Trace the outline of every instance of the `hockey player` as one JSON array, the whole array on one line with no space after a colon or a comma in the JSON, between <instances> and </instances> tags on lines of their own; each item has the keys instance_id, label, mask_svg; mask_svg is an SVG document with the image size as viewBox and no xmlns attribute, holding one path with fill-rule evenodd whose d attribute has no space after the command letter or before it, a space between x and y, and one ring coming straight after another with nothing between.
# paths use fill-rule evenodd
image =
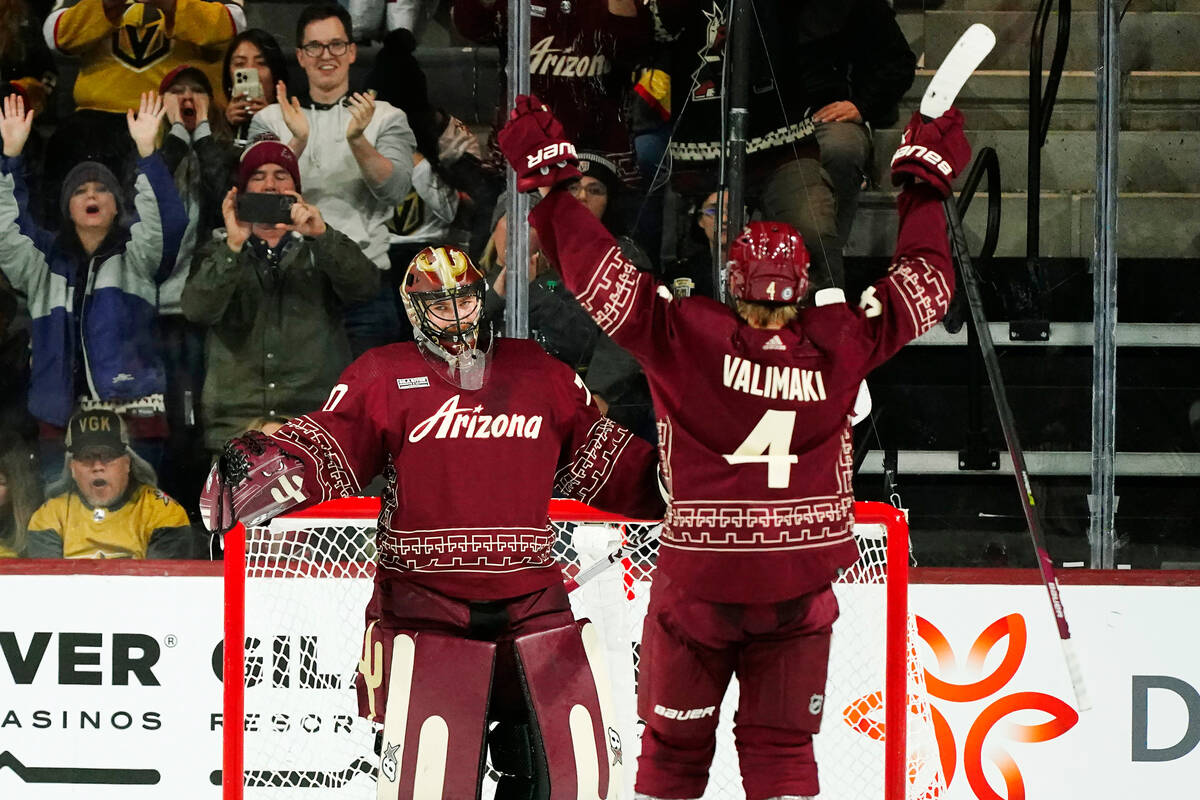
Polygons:
<instances>
[{"instance_id":1,"label":"hockey player","mask_svg":"<svg viewBox=\"0 0 1200 800\"><path fill-rule=\"evenodd\" d=\"M588 624L574 621L553 551L547 513L552 490L630 516L655 519L662 513L653 448L602 417L573 370L548 355L532 340L494 339L480 322L486 279L463 251L449 246L424 249L410 262L400 291L417 341L372 349L347 368L321 411L298 417L270 436L248 434L230 443L205 487L201 506L210 529L225 530L235 518L252 525L287 510L355 493L378 473L386 478L377 536L378 566L375 590L367 610L364 648L357 681L360 715L383 724L379 798L479 798L486 735L493 767L503 773L497 798L614 797L620 741L606 721L609 691L591 677L598 652Z\"/></svg>"},{"instance_id":2,"label":"hockey player","mask_svg":"<svg viewBox=\"0 0 1200 800\"><path fill-rule=\"evenodd\" d=\"M524 190L539 188L546 195L529 217L547 257L559 266L568 287L609 336L639 359L647 375L656 410L662 475L670 497L642 643L638 711L646 723L636 783L639 798L700 798L715 749L716 714L732 674L737 674L741 693L734 731L747 800L810 797L819 791L811 739L821 721L831 630L839 610L830 585L838 570L854 563L851 413L860 383L867 373L935 324L948 306L954 283L941 200L970 154L956 109L928 124L914 114L893 164L893 181L907 184L899 199L900 226L896 254L886 277L867 289L858 308L847 304L840 289L824 289L807 301L809 257L798 233L785 223L751 222L731 243L728 266L733 310L704 297L681 299L624 259L615 241L564 187L576 175L571 144L562 140L561 127L535 97L521 97L499 141Z\"/></svg>"}]
</instances>

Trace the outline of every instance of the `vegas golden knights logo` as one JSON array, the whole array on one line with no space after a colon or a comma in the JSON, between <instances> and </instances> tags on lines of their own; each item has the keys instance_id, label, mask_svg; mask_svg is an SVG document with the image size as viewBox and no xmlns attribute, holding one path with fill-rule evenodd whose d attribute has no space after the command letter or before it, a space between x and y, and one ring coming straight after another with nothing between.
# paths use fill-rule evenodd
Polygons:
<instances>
[{"instance_id":1,"label":"vegas golden knights logo","mask_svg":"<svg viewBox=\"0 0 1200 800\"><path fill-rule=\"evenodd\" d=\"M166 34L166 20L157 8L140 3L128 6L122 18L122 24L112 36L112 49L115 57L135 71L141 72L154 65L169 54L173 44Z\"/></svg>"}]
</instances>

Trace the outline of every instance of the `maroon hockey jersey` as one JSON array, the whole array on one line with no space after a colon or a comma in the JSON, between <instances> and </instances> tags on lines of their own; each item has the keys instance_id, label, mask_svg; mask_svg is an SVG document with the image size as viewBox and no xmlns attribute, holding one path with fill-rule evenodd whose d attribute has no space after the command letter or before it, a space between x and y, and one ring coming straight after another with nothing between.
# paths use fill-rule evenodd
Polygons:
<instances>
[{"instance_id":1,"label":"maroon hockey jersey","mask_svg":"<svg viewBox=\"0 0 1200 800\"><path fill-rule=\"evenodd\" d=\"M345 370L322 411L298 417L273 434L305 459L305 505L354 494L381 472L387 478L377 536L378 582L399 578L415 581L444 594L471 600L490 600L523 595L563 580L551 553L554 535L549 528L549 502L554 490L598 507L634 517L659 518L663 508L654 473L656 467L653 447L600 416L584 385L570 368L550 357L534 341L500 339L494 342L487 377L481 390L466 391L440 378L411 341L370 350Z\"/></svg>"},{"instance_id":2,"label":"maroon hockey jersey","mask_svg":"<svg viewBox=\"0 0 1200 800\"><path fill-rule=\"evenodd\" d=\"M581 150L597 151L610 157L620 167L622 179L630 179L634 170L630 137L622 108L626 93L632 89L632 71L645 58L651 44L651 21L641 2L636 3L638 14L631 18L610 13L607 0L535 0L531 6L530 33L531 92L545 103L563 125L568 138ZM507 8L506 0L454 0L452 8L455 25L466 38L481 42L499 40L503 54ZM502 102L497 122L502 123L508 113Z\"/></svg>"},{"instance_id":3,"label":"maroon hockey jersey","mask_svg":"<svg viewBox=\"0 0 1200 800\"><path fill-rule=\"evenodd\" d=\"M530 214L544 253L560 266L567 285L603 330L642 363L652 392L657 419L662 477L670 495L657 569L696 596L716 602L771 602L793 597L828 583L858 556L849 528L853 513L851 412L861 379L912 339L929 330L946 311L954 287L944 215L937 195L927 186L907 188L899 198L900 230L896 253L886 277L867 289L858 308L850 307L835 289L837 302L802 308L797 321L778 331L753 329L727 307L703 297L681 299L624 259L615 241L578 201L562 190L551 192Z\"/></svg>"}]
</instances>

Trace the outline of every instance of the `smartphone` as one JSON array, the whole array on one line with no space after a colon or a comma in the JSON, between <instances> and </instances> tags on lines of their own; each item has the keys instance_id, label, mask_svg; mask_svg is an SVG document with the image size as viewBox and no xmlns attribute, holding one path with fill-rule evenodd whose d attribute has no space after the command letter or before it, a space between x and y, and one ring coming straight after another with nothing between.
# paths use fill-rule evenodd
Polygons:
<instances>
[{"instance_id":1,"label":"smartphone","mask_svg":"<svg viewBox=\"0 0 1200 800\"><path fill-rule=\"evenodd\" d=\"M296 201L294 196L271 193L238 193L236 202L238 219L244 222L275 224L281 223L288 224L292 223L291 210Z\"/></svg>"},{"instance_id":2,"label":"smartphone","mask_svg":"<svg viewBox=\"0 0 1200 800\"><path fill-rule=\"evenodd\" d=\"M245 96L249 98L265 98L257 69L243 69L233 70L233 97Z\"/></svg>"}]
</instances>

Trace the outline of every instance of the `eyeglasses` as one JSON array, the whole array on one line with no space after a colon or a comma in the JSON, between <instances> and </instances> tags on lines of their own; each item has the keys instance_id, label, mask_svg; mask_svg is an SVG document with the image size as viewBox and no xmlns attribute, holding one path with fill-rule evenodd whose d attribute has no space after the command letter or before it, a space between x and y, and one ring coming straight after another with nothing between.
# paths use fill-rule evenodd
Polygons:
<instances>
[{"instance_id":1,"label":"eyeglasses","mask_svg":"<svg viewBox=\"0 0 1200 800\"><path fill-rule=\"evenodd\" d=\"M335 40L327 43L314 42L309 42L305 44L301 48L305 54L311 58L317 58L321 56L324 51L328 50L330 55L336 57L344 55L350 46L350 42L343 40Z\"/></svg>"},{"instance_id":2,"label":"eyeglasses","mask_svg":"<svg viewBox=\"0 0 1200 800\"><path fill-rule=\"evenodd\" d=\"M595 183L585 186L580 183L575 183L568 187L569 193L574 196L579 196L585 194L597 197L607 196L608 192L607 187L602 183Z\"/></svg>"}]
</instances>

